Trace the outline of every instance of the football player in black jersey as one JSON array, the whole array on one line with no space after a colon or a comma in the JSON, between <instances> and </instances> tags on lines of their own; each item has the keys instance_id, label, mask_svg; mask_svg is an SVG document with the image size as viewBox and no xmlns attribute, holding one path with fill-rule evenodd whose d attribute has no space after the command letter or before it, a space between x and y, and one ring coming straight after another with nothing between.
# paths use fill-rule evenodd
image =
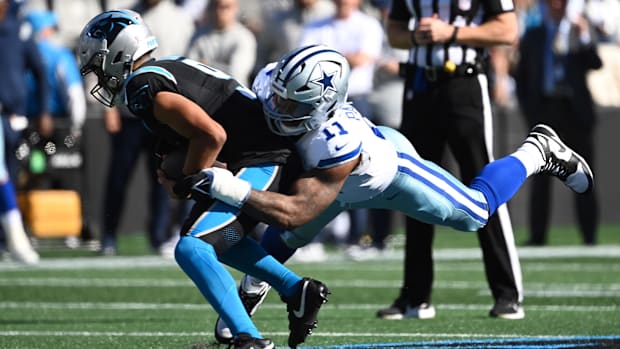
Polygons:
<instances>
[{"instance_id":1,"label":"football player in black jersey","mask_svg":"<svg viewBox=\"0 0 620 349\"><path fill-rule=\"evenodd\" d=\"M123 103L171 148L187 147L181 175L174 187L174 194L183 200L202 194L196 191L197 184L210 180L200 170L213 166L216 160L225 164L231 172L248 181L248 187L264 190L276 190L288 187L300 167L291 161L293 144L286 138L274 135L268 128L260 103L254 93L223 72L189 59L177 57L156 60L149 55L157 47L157 41L138 13L127 10L105 11L94 17L85 27L80 36L78 51L81 74L95 73L97 77L97 83L90 92L100 102L108 107ZM274 348L273 342L262 337L248 315L237 293L235 280L220 262L271 283L274 277L285 278L284 286L277 290L288 305L290 336L288 346L295 347L302 342L315 326L318 309L327 299L328 288L319 281L298 276L270 256L252 239L246 236L257 224L256 220L240 213L237 193L246 193L249 188L238 188L221 183L228 193L218 200L197 200L181 231L181 237L175 249L175 259L230 328L235 348Z\"/></svg>"}]
</instances>

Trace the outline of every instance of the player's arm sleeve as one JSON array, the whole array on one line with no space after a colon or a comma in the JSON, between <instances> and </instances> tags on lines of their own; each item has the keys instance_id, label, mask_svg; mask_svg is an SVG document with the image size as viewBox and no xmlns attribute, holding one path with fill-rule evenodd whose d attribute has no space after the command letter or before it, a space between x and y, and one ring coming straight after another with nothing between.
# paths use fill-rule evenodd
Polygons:
<instances>
[{"instance_id":1,"label":"player's arm sleeve","mask_svg":"<svg viewBox=\"0 0 620 349\"><path fill-rule=\"evenodd\" d=\"M321 131L307 146L307 154L312 158L308 162L314 164L317 169L327 169L337 167L356 160L360 155L362 147L362 140L357 132L350 130L346 122L347 118L340 118L341 120L324 127ZM336 135L338 136L331 136L325 139L324 134ZM337 115L343 111L335 111ZM342 132L348 128L350 132Z\"/></svg>"},{"instance_id":2,"label":"player's arm sleeve","mask_svg":"<svg viewBox=\"0 0 620 349\"><path fill-rule=\"evenodd\" d=\"M343 164L354 161L358 158L361 152L361 148L362 146L361 141L357 140L355 141L347 142L343 147L338 149L337 145L329 152L325 152L323 157L318 161L317 168L322 169L327 169L343 165Z\"/></svg>"}]
</instances>

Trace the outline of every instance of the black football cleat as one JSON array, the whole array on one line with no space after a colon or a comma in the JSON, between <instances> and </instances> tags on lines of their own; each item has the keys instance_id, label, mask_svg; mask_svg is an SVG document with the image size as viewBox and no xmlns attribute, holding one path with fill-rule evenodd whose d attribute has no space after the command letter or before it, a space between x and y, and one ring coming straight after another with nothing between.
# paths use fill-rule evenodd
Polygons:
<instances>
[{"instance_id":1,"label":"black football cleat","mask_svg":"<svg viewBox=\"0 0 620 349\"><path fill-rule=\"evenodd\" d=\"M234 340L232 346L235 349L271 349L275 348L274 343L269 339L263 338L263 339L251 337L248 333L240 333Z\"/></svg>"},{"instance_id":2,"label":"black football cleat","mask_svg":"<svg viewBox=\"0 0 620 349\"><path fill-rule=\"evenodd\" d=\"M288 299L283 299L287 304L290 334L288 340L288 346L293 349L305 341L306 337L312 333L313 329L317 327L318 321L318 313L322 305L328 301L327 296L331 293L326 285L317 280L307 278L303 278L300 284L299 290L293 296Z\"/></svg>"}]
</instances>

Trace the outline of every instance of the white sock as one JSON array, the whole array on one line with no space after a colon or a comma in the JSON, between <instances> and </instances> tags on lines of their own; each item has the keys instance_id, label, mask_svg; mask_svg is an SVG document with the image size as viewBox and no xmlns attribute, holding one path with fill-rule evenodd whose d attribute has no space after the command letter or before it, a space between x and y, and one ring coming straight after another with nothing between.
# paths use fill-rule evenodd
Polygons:
<instances>
[{"instance_id":1,"label":"white sock","mask_svg":"<svg viewBox=\"0 0 620 349\"><path fill-rule=\"evenodd\" d=\"M514 158L515 157L522 163L526 170L527 177L528 177L539 172L540 168L544 165L544 160L540 152L539 148L532 144L528 142L524 142L515 152L511 154Z\"/></svg>"},{"instance_id":2,"label":"white sock","mask_svg":"<svg viewBox=\"0 0 620 349\"><path fill-rule=\"evenodd\" d=\"M7 238L18 239L23 239L26 235L25 230L23 224L22 217L18 209L12 209L8 211L0 214L0 224L7 235Z\"/></svg>"},{"instance_id":3,"label":"white sock","mask_svg":"<svg viewBox=\"0 0 620 349\"><path fill-rule=\"evenodd\" d=\"M7 245L9 251L17 261L30 265L38 264L40 258L38 254L33 248L25 231L20 211L17 209L13 209L0 215L0 224L4 230L6 235Z\"/></svg>"}]
</instances>

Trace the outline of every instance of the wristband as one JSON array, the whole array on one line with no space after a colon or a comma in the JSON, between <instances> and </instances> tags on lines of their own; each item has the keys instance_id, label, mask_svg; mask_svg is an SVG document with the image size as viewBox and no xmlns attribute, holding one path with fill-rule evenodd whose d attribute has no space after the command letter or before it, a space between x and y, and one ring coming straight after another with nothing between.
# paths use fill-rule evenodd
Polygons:
<instances>
[{"instance_id":1,"label":"wristband","mask_svg":"<svg viewBox=\"0 0 620 349\"><path fill-rule=\"evenodd\" d=\"M455 25L453 26L454 28L451 36L447 42L449 44L456 42L457 36L457 35L459 28L459 27Z\"/></svg>"},{"instance_id":2,"label":"wristband","mask_svg":"<svg viewBox=\"0 0 620 349\"><path fill-rule=\"evenodd\" d=\"M207 170L212 172L212 182L210 188L210 193L212 197L232 206L239 208L248 200L251 190L251 185L246 181L236 177L228 170L214 167Z\"/></svg>"}]
</instances>

